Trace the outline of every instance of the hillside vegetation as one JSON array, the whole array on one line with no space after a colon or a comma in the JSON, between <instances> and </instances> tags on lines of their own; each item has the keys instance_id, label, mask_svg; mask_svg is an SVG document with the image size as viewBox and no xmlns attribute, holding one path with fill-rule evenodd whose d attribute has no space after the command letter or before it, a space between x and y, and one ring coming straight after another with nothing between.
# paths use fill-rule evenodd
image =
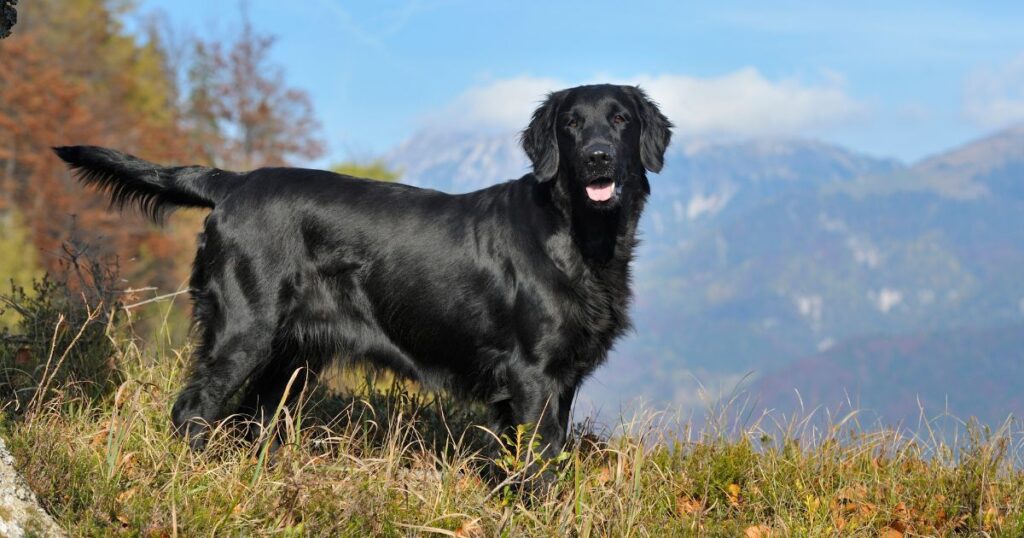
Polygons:
<instances>
[{"instance_id":1,"label":"hillside vegetation","mask_svg":"<svg viewBox=\"0 0 1024 538\"><path fill-rule=\"evenodd\" d=\"M72 535L189 536L193 535L448 536L849 536L980 535L1019 536L1024 534L1024 479L1021 472L1021 430L1011 423L995 431L965 425L955 443L943 445L924 423L916 435L859 425L856 415L830 421L822 430L810 418L746 417L737 404L712 411L700 432L666 414L651 410L606 428L578 422L574 443L555 461L543 462L559 474L556 485L534 497L520 488L531 441L528 427L507 454L489 453L489 433L471 424L481 416L443 395L423 394L407 383L371 375L347 391L327 390L337 379L309 392L298 409L282 409L273 428L284 444L274 452L269 432L257 443L242 442L231 425L218 427L206 452L194 453L170 432L169 410L186 366L191 345L171 346L166 330L142 340L131 329L143 317L165 318L171 306L156 303L126 310L121 299L110 310L51 282L32 294L8 295L5 302L21 315L19 323L4 339L0 388L8 402L0 430L41 502ZM487 479L492 464L509 472L510 480Z\"/></svg>"}]
</instances>

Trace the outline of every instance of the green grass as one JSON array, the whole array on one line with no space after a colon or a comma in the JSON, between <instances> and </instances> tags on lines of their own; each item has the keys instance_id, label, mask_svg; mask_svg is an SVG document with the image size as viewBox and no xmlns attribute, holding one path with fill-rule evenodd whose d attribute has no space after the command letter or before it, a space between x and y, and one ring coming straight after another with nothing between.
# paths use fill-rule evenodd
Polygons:
<instances>
[{"instance_id":1,"label":"green grass","mask_svg":"<svg viewBox=\"0 0 1024 538\"><path fill-rule=\"evenodd\" d=\"M474 409L461 407L443 395L422 394L400 382L384 383L384 390L363 389L343 396L313 390L298 409L282 411L276 422L285 445L273 454L266 443L244 444L225 428L216 430L205 453L194 453L170 432L169 411L186 367L189 348L175 349L159 338L141 342L108 325L104 362L115 366L119 384L100 394L76 377L34 392L32 400L5 414L0 430L43 506L73 535L193 536L197 535L410 536L809 536L1024 535L1024 480L1021 473L1022 432L1011 423L993 432L966 425L955 443L945 445L924 426L918 435L858 426L855 415L819 427L814 420L782 420L770 415L744 420L728 406L713 413L699 432L666 413L644 412L596 435L593 426L577 426L576 442L553 466L560 479L548 493L532 500L512 482L499 487L480 478L489 434L473 426ZM522 467L515 457L497 458L514 472ZM85 356L56 348L52 357ZM528 432L518 446L529 446Z\"/></svg>"}]
</instances>

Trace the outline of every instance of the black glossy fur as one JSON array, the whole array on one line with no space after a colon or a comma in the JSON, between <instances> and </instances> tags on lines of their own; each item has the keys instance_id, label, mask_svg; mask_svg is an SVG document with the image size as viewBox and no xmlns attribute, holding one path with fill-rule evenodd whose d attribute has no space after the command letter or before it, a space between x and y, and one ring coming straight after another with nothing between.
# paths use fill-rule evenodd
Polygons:
<instances>
[{"instance_id":1,"label":"black glossy fur","mask_svg":"<svg viewBox=\"0 0 1024 538\"><path fill-rule=\"evenodd\" d=\"M300 366L317 373L331 358L368 360L433 386L441 386L492 405L498 428L535 423L546 447L558 451L565 441L572 401L581 381L603 362L614 341L629 327L630 272L638 221L649 191L646 170L659 172L672 126L639 88L596 84L551 93L522 135L522 145L535 166L533 174L460 196L306 169L268 168L241 174L203 167L162 167L110 149L82 146L55 148L83 182L108 191L115 205L137 204L155 219L176 206L212 207L199 240L190 284L200 341L190 378L173 407L173 422L198 447L208 424L224 416L228 399L249 379L242 410L260 418L272 414L292 373ZM587 196L587 184L606 185L609 178L616 182L613 199L597 203Z\"/></svg>"}]
</instances>

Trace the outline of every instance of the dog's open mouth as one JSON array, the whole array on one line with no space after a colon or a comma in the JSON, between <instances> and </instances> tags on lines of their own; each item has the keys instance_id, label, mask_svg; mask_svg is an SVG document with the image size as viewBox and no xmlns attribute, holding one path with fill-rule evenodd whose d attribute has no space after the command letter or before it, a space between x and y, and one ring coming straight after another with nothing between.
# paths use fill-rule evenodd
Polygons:
<instances>
[{"instance_id":1,"label":"dog's open mouth","mask_svg":"<svg viewBox=\"0 0 1024 538\"><path fill-rule=\"evenodd\" d=\"M607 177L599 177L589 182L586 187L587 195L592 201L599 202L606 202L612 198L615 192L615 181Z\"/></svg>"}]
</instances>

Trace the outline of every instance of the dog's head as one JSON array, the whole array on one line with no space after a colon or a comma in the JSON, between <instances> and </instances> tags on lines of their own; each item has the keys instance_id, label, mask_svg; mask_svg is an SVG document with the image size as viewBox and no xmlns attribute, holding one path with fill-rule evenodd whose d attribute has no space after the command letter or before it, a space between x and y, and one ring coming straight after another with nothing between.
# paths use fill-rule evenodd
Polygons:
<instances>
[{"instance_id":1,"label":"dog's head","mask_svg":"<svg viewBox=\"0 0 1024 538\"><path fill-rule=\"evenodd\" d=\"M663 165L664 154L670 140L672 124L640 88L629 86L606 85L591 85L577 87L549 94L546 100L534 113L530 123L521 136L522 145L533 164L534 174L541 182L564 177L569 196L591 208L599 210L618 207L624 198L631 198L638 193L650 193L644 170L659 172Z\"/></svg>"}]
</instances>

